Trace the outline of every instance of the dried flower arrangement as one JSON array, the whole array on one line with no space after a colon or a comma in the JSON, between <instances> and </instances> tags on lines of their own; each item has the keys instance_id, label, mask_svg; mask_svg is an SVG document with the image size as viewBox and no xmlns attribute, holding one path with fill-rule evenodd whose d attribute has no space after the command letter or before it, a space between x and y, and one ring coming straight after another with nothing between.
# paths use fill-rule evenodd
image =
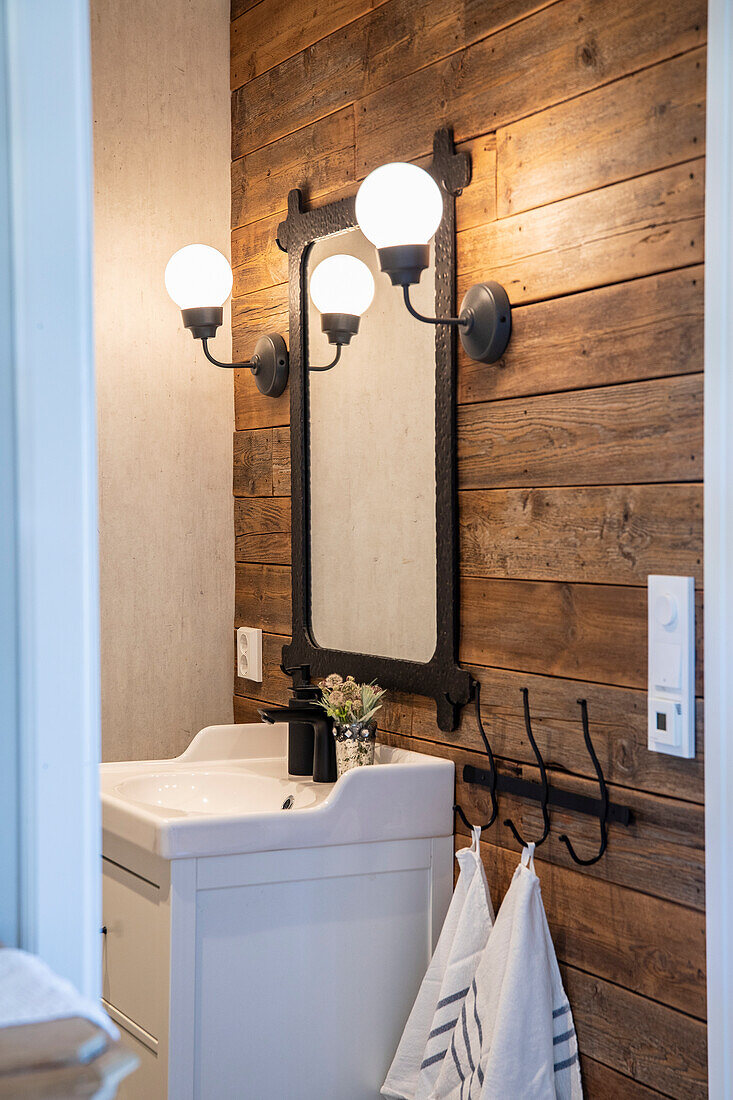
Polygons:
<instances>
[{"instance_id":1,"label":"dried flower arrangement","mask_svg":"<svg viewBox=\"0 0 733 1100\"><path fill-rule=\"evenodd\" d=\"M375 683L357 684L352 676L348 676L345 680L337 674L330 674L320 685L322 693L321 705L338 726L348 726L356 723L368 725L382 705L382 700L386 692Z\"/></svg>"}]
</instances>

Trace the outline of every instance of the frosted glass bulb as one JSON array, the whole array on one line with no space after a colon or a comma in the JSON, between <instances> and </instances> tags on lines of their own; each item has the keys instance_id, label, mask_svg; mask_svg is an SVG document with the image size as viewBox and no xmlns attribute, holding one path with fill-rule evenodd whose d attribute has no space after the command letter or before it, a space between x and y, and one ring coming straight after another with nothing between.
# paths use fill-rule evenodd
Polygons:
<instances>
[{"instance_id":1,"label":"frosted glass bulb","mask_svg":"<svg viewBox=\"0 0 733 1100\"><path fill-rule=\"evenodd\" d=\"M233 278L229 261L217 250L207 245L193 244L179 249L169 260L165 272L165 286L171 298L182 309L206 306L222 306L231 293Z\"/></svg>"},{"instance_id":2,"label":"frosted glass bulb","mask_svg":"<svg viewBox=\"0 0 733 1100\"><path fill-rule=\"evenodd\" d=\"M394 162L383 165L368 175L359 188L356 198L356 217L362 232L378 248L403 245L427 244L437 230L443 214L443 202L440 189L435 181L424 169L409 163Z\"/></svg>"},{"instance_id":3,"label":"frosted glass bulb","mask_svg":"<svg viewBox=\"0 0 733 1100\"><path fill-rule=\"evenodd\" d=\"M364 313L373 300L375 286L373 277L368 267L362 261L351 255L341 254L328 257L318 264L310 279L310 294L314 304L321 314L335 313L359 316Z\"/></svg>"}]
</instances>

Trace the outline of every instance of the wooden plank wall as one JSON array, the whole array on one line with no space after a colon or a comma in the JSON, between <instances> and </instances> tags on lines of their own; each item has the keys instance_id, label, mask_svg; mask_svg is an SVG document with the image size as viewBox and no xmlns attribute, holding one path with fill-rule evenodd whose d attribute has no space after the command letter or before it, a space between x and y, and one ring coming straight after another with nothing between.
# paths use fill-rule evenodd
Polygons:
<instances>
[{"instance_id":1,"label":"wooden plank wall","mask_svg":"<svg viewBox=\"0 0 733 1100\"><path fill-rule=\"evenodd\" d=\"M592 1100L665 1096L688 1099L706 1095L702 729L698 719L698 756L688 763L646 752L646 577L649 572L695 574L698 586L698 685L702 682L702 373L705 0L316 0L306 8L293 0L232 0L234 355L246 358L264 327L287 333L287 266L273 239L291 187L300 186L313 204L354 192L358 179L387 159L424 157L436 127L449 122L473 161L473 183L458 200L458 291L487 276L505 283L514 307L514 334L504 362L494 369L459 360L459 459L461 560L461 660L482 683L483 710L502 770L535 775L522 721L520 689L529 686L538 740L557 783L591 794L593 772L583 746L576 699L587 697L594 739L614 798L634 808L632 828L612 827L607 856L587 870L574 866L556 838L564 825L579 848L591 853L598 839L592 822L555 811L553 837L537 854L544 900L579 1032L586 1094ZM277 667L290 627L289 399L264 400L246 372L235 380L236 623L263 626L265 675L262 685L235 679L236 719L256 719L258 702L283 702L289 685ZM398 697L383 715L382 738L462 762L482 760L476 722L468 709L456 734L442 735L426 700ZM485 834L482 851L495 902L500 902L517 861L517 846L501 823ZM499 821L510 814L529 835L538 829L538 810L506 796ZM472 820L486 813L486 798L458 782L458 795Z\"/></svg>"}]
</instances>

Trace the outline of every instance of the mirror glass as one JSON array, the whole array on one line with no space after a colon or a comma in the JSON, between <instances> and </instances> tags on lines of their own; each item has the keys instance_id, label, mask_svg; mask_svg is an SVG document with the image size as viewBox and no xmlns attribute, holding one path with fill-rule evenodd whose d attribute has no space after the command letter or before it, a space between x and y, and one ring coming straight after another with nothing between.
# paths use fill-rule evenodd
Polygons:
<instances>
[{"instance_id":1,"label":"mirror glass","mask_svg":"<svg viewBox=\"0 0 733 1100\"><path fill-rule=\"evenodd\" d=\"M436 648L435 332L432 325L417 322L405 309L402 293L379 268L377 252L357 227L314 242L306 257L308 286L315 267L327 256L339 253L353 254L369 266L375 281L375 297L350 345L344 347L339 363L329 372L308 372L311 572L311 628L314 641L322 648L428 663ZM331 362L335 350L321 330L320 316L308 295L308 357L313 366ZM411 296L416 309L432 317L435 311L435 271L434 257Z\"/></svg>"}]
</instances>

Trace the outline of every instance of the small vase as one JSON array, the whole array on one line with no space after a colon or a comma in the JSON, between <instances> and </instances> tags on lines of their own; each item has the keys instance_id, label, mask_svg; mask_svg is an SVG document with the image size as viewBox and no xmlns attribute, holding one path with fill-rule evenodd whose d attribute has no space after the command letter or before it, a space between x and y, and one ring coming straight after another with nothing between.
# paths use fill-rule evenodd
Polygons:
<instances>
[{"instance_id":1,"label":"small vase","mask_svg":"<svg viewBox=\"0 0 733 1100\"><path fill-rule=\"evenodd\" d=\"M336 747L337 773L339 777L348 771L356 767L374 764L376 737L376 721L372 719L369 723L356 722L346 725L337 725L334 729L334 735Z\"/></svg>"}]
</instances>

